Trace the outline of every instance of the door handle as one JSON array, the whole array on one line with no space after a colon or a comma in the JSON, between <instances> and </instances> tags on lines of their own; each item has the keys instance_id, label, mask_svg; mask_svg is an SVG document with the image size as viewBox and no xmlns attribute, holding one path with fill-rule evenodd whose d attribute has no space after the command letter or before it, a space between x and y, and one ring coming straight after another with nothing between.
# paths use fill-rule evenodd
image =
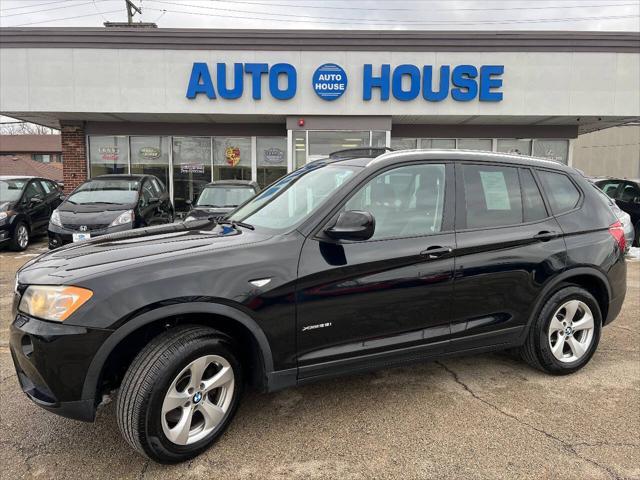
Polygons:
<instances>
[{"instance_id":1,"label":"door handle","mask_svg":"<svg viewBox=\"0 0 640 480\"><path fill-rule=\"evenodd\" d=\"M421 256L425 256L429 259L436 259L444 255L452 252L453 251L452 247L432 246L421 252L420 253Z\"/></svg>"},{"instance_id":2,"label":"door handle","mask_svg":"<svg viewBox=\"0 0 640 480\"><path fill-rule=\"evenodd\" d=\"M559 233L554 231L542 231L532 237L535 239L544 242L559 237Z\"/></svg>"}]
</instances>

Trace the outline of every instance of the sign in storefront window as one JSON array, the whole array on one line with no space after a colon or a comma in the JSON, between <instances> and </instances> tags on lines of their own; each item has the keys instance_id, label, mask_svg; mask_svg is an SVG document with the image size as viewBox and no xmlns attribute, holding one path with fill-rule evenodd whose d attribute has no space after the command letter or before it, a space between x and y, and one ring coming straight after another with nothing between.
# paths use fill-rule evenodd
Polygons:
<instances>
[{"instance_id":1,"label":"sign in storefront window","mask_svg":"<svg viewBox=\"0 0 640 480\"><path fill-rule=\"evenodd\" d=\"M169 141L168 137L152 136L135 136L130 138L131 166L131 174L147 174L156 176L168 189L169 181Z\"/></svg>"},{"instance_id":2,"label":"sign in storefront window","mask_svg":"<svg viewBox=\"0 0 640 480\"><path fill-rule=\"evenodd\" d=\"M211 137L173 137L173 181L174 203L176 211L183 212L189 209L188 201L195 202L206 184L211 181Z\"/></svg>"},{"instance_id":3,"label":"sign in storefront window","mask_svg":"<svg viewBox=\"0 0 640 480\"><path fill-rule=\"evenodd\" d=\"M567 164L568 160L569 145L569 141L565 139L536 139L534 143L533 152L534 156L547 158Z\"/></svg>"},{"instance_id":4,"label":"sign in storefront window","mask_svg":"<svg viewBox=\"0 0 640 480\"><path fill-rule=\"evenodd\" d=\"M128 173L128 165L129 161L127 140L127 136L89 136L90 163L90 176L93 177L106 174L119 174Z\"/></svg>"},{"instance_id":5,"label":"sign in storefront window","mask_svg":"<svg viewBox=\"0 0 640 480\"><path fill-rule=\"evenodd\" d=\"M531 140L517 139L497 139L497 151L499 152L522 155L531 155Z\"/></svg>"},{"instance_id":6,"label":"sign in storefront window","mask_svg":"<svg viewBox=\"0 0 640 480\"><path fill-rule=\"evenodd\" d=\"M231 179L246 180L251 180L251 137L214 137L214 169L213 176L214 180L227 180Z\"/></svg>"},{"instance_id":7,"label":"sign in storefront window","mask_svg":"<svg viewBox=\"0 0 640 480\"><path fill-rule=\"evenodd\" d=\"M257 181L262 189L287 173L287 160L286 137L257 137L256 143L257 151Z\"/></svg>"}]
</instances>

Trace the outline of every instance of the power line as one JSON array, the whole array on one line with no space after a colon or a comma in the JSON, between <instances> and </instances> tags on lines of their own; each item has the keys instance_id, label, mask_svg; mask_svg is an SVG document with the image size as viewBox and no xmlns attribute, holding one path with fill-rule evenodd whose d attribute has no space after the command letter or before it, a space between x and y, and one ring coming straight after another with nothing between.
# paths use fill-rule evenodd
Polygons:
<instances>
[{"instance_id":1,"label":"power line","mask_svg":"<svg viewBox=\"0 0 640 480\"><path fill-rule=\"evenodd\" d=\"M62 18L52 19L35 22L25 23L11 26L14 27L19 27L45 23L54 22L73 19L94 16L98 16L98 13L93 13L89 14L79 15L75 16ZM107 14L121 12L121 9L113 10L112 11L102 12L103 14Z\"/></svg>"},{"instance_id":2,"label":"power line","mask_svg":"<svg viewBox=\"0 0 640 480\"><path fill-rule=\"evenodd\" d=\"M36 4L19 6L7 8L0 8L1 11L6 11L19 9L30 8L40 6L55 4L63 3L73 1L78 1L76 0L58 0L50 2Z\"/></svg>"},{"instance_id":3,"label":"power line","mask_svg":"<svg viewBox=\"0 0 640 480\"><path fill-rule=\"evenodd\" d=\"M237 0L207 0L203 3L224 3L267 6L274 7L276 6L290 8L321 9L324 10L352 10L361 11L365 8L368 11L379 11L383 12L394 11L415 11L415 7L411 8L383 8L333 6L306 5L296 4L284 4L268 2ZM593 5L554 5L526 7L485 7L463 8L430 8L430 11L485 11L518 10L535 10L558 9L583 8L603 8L623 6L638 6L637 2L635 3L603 4Z\"/></svg>"},{"instance_id":4,"label":"power line","mask_svg":"<svg viewBox=\"0 0 640 480\"><path fill-rule=\"evenodd\" d=\"M49 11L74 7L77 7L90 4L93 1L88 1L78 4L66 5L39 10L27 12L22 12L6 15L1 15L0 13L0 18L5 18L22 15L31 14L36 14Z\"/></svg>"},{"instance_id":5,"label":"power line","mask_svg":"<svg viewBox=\"0 0 640 480\"><path fill-rule=\"evenodd\" d=\"M451 21L447 20L427 21L417 21L409 20L403 21L381 20L343 19L346 21L306 20L301 19L296 15L272 14L265 12L254 12L260 15L265 14L270 15L287 16L296 17L296 22L303 23L330 24L343 25L387 25L391 24L398 25L469 25L498 24L510 24L547 23L598 20L608 20L628 18L640 18L640 15L635 14L627 15L582 17L562 18L528 19L520 20L516 19L473 21ZM164 11L171 13L208 16L222 18L227 18L251 20L262 20L291 23L292 20L266 17L246 16L215 14L199 12L175 10L163 10L146 6L147 10ZM181 5L173 2L168 2L157 0L151 0L159 3ZM212 9L208 7L195 7L210 10ZM244 13L253 13L249 12L240 11ZM194 6L185 4L184 6ZM312 18L321 18L319 17L309 17Z\"/></svg>"}]
</instances>

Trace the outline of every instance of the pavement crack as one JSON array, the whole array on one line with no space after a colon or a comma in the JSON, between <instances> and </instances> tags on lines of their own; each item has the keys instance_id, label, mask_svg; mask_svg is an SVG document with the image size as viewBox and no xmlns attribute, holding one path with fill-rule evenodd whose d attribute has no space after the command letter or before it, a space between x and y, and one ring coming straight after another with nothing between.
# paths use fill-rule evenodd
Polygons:
<instances>
[{"instance_id":1,"label":"pavement crack","mask_svg":"<svg viewBox=\"0 0 640 480\"><path fill-rule=\"evenodd\" d=\"M452 376L453 380L474 398L502 415L511 419L522 425L527 427L545 436L551 440L561 445L565 451L582 460L591 464L606 472L612 478L617 480L621 478L618 474L609 467L601 464L591 459L580 454L574 447L582 445L580 444L572 444L555 435L527 422L512 414L505 411L494 404L483 398L473 391L466 383L462 381L457 373L440 361L436 361L437 364Z\"/></svg>"},{"instance_id":2,"label":"pavement crack","mask_svg":"<svg viewBox=\"0 0 640 480\"><path fill-rule=\"evenodd\" d=\"M143 467L139 475L138 474L138 479L141 480L143 479L150 464L151 460L149 459L147 459L143 466Z\"/></svg>"}]
</instances>

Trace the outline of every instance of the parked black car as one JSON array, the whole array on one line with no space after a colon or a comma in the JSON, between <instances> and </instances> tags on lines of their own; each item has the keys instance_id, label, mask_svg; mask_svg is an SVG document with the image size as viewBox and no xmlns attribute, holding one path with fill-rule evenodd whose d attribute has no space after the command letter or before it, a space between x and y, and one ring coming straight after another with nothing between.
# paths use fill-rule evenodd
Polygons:
<instances>
[{"instance_id":1,"label":"parked black car","mask_svg":"<svg viewBox=\"0 0 640 480\"><path fill-rule=\"evenodd\" d=\"M612 322L620 312L626 293L625 239L618 220L593 186L576 170L554 162L513 155L449 150L419 150L384 154L378 157L315 161L277 181L207 231L197 221L110 235L64 248L32 260L18 272L10 346L21 386L32 401L57 414L92 421L103 396L119 388L116 413L124 438L138 451L160 462L179 462L201 453L221 435L235 414L245 384L268 391L340 375L455 354L517 348L530 365L556 376L578 371L594 356L603 326Z\"/></svg>"},{"instance_id":2,"label":"parked black car","mask_svg":"<svg viewBox=\"0 0 640 480\"><path fill-rule=\"evenodd\" d=\"M610 197L615 200L620 209L629 214L635 230L635 235L634 246L640 246L640 183L636 180L608 178L595 181L595 184L601 189Z\"/></svg>"},{"instance_id":3,"label":"parked black car","mask_svg":"<svg viewBox=\"0 0 640 480\"><path fill-rule=\"evenodd\" d=\"M209 183L204 187L197 200L185 217L185 221L190 221L198 219L214 219L221 218L252 197L261 190L256 182L244 180L221 180Z\"/></svg>"},{"instance_id":4,"label":"parked black car","mask_svg":"<svg viewBox=\"0 0 640 480\"><path fill-rule=\"evenodd\" d=\"M150 175L117 175L98 176L84 182L73 191L52 214L48 225L49 248L54 249L63 245L111 233L129 230L136 228L174 222L174 211L166 187L157 177Z\"/></svg>"},{"instance_id":5,"label":"parked black car","mask_svg":"<svg viewBox=\"0 0 640 480\"><path fill-rule=\"evenodd\" d=\"M60 187L55 181L47 179L27 176L0 176L0 246L8 245L11 249L19 251L24 250L28 247L31 237L41 234L46 234L48 222L52 212L62 202L62 191Z\"/></svg>"}]
</instances>

